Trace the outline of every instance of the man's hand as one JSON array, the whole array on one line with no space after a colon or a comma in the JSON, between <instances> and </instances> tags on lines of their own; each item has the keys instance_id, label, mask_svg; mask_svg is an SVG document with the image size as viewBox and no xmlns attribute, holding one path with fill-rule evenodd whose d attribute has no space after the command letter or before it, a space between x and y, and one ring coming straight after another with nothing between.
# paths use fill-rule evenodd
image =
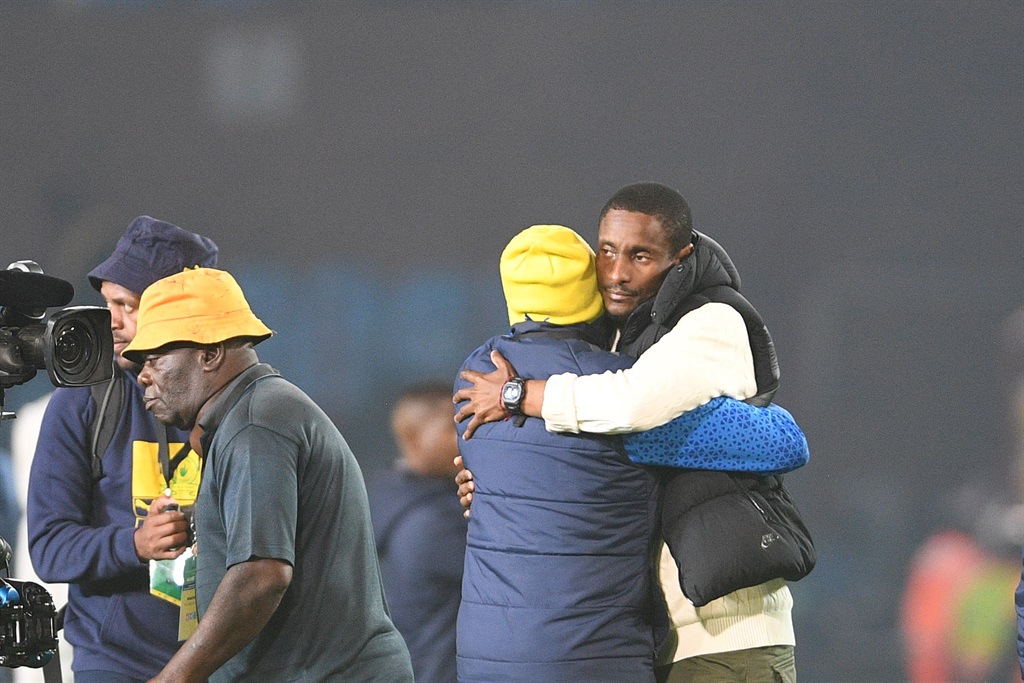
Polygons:
<instances>
[{"instance_id":1,"label":"man's hand","mask_svg":"<svg viewBox=\"0 0 1024 683\"><path fill-rule=\"evenodd\" d=\"M509 416L501 401L501 390L508 379L516 375L514 367L496 350L491 350L490 359L497 369L487 374L470 370L460 371L460 377L471 385L460 389L453 397L453 403L468 402L455 413L455 422L461 422L468 417L472 416L463 435L463 439L469 439L480 425L504 419Z\"/></svg>"},{"instance_id":2,"label":"man's hand","mask_svg":"<svg viewBox=\"0 0 1024 683\"><path fill-rule=\"evenodd\" d=\"M460 504L465 508L464 517L468 519L470 515L470 509L472 502L474 487L472 472L464 468L464 463L461 455L454 458L454 465L460 469L456 476L455 480L458 485L458 492Z\"/></svg>"},{"instance_id":3,"label":"man's hand","mask_svg":"<svg viewBox=\"0 0 1024 683\"><path fill-rule=\"evenodd\" d=\"M175 508L167 511L166 507L176 505L176 501L168 496L162 495L151 503L148 513L141 526L135 530L134 539L137 557L142 561L154 560L175 559L185 552L188 535L188 523L184 514Z\"/></svg>"}]
</instances>

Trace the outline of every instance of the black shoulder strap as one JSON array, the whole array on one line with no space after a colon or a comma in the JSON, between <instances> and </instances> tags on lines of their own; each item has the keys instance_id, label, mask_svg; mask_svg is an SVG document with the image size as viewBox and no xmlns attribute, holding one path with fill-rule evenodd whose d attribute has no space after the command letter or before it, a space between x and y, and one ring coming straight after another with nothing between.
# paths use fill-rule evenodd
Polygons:
<instances>
[{"instance_id":1,"label":"black shoulder strap","mask_svg":"<svg viewBox=\"0 0 1024 683\"><path fill-rule=\"evenodd\" d=\"M54 648L52 657L42 668L44 683L63 683L63 674L60 656L60 646ZM66 607L66 603L56 611L54 618L54 631L53 635L56 637L58 632L63 629Z\"/></svg>"},{"instance_id":2,"label":"black shoulder strap","mask_svg":"<svg viewBox=\"0 0 1024 683\"><path fill-rule=\"evenodd\" d=\"M63 675L59 647L54 648L52 657L42 668L44 683L63 683ZM65 609L62 606L61 613Z\"/></svg>"},{"instance_id":3,"label":"black shoulder strap","mask_svg":"<svg viewBox=\"0 0 1024 683\"><path fill-rule=\"evenodd\" d=\"M103 478L102 457L110 443L121 416L124 398L124 390L122 380L122 372L115 362L113 376L109 382L91 385L92 396L97 407L90 435L90 449L92 468L92 478L94 483Z\"/></svg>"}]
</instances>

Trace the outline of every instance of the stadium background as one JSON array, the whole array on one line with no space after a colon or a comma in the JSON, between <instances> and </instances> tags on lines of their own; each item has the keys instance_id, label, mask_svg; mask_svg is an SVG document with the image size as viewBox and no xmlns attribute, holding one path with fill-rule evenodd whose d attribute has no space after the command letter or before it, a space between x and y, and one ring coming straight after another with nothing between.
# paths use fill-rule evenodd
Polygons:
<instances>
[{"instance_id":1,"label":"stadium background","mask_svg":"<svg viewBox=\"0 0 1024 683\"><path fill-rule=\"evenodd\" d=\"M912 553L933 533L952 526L976 533L1002 506L1020 502L1019 439L1009 401L1023 371L1005 326L1024 301L1024 8L1020 1L843 3L821 2L286 2L66 0L0 4L0 260L32 259L76 285L76 303L101 303L84 278L136 214L147 213L210 236L221 246L221 266L238 275L256 312L279 333L260 354L314 396L335 419L368 472L384 466L394 454L385 421L392 397L411 381L453 374L476 344L507 327L496 268L501 248L515 232L533 223L565 223L593 241L600 206L620 185L655 179L679 189L691 202L696 226L726 246L775 338L783 376L777 400L796 415L811 442L812 462L788 479L818 541L820 564L810 577L794 585L800 676L807 681L892 681L904 678L897 613ZM8 393L8 410L51 389L39 378Z\"/></svg>"}]
</instances>

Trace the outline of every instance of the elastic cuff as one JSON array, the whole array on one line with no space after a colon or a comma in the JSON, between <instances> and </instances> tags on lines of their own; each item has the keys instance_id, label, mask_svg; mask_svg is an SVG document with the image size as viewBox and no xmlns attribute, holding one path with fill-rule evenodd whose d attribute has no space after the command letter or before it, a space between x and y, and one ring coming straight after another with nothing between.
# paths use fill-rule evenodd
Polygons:
<instances>
[{"instance_id":1,"label":"elastic cuff","mask_svg":"<svg viewBox=\"0 0 1024 683\"><path fill-rule=\"evenodd\" d=\"M146 560L141 560L138 556L134 538L135 528L119 529L115 536L115 547L121 564L128 570L136 569L141 565L147 565Z\"/></svg>"}]
</instances>

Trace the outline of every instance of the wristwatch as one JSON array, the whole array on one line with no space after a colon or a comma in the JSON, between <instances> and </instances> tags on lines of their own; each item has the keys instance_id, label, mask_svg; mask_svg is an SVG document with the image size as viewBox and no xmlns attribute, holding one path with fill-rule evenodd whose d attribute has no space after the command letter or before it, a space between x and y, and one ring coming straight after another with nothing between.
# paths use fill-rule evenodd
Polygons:
<instances>
[{"instance_id":1,"label":"wristwatch","mask_svg":"<svg viewBox=\"0 0 1024 683\"><path fill-rule=\"evenodd\" d=\"M501 397L502 403L506 411L512 415L523 415L521 407L525 394L525 381L522 377L513 376L508 379L501 389Z\"/></svg>"}]
</instances>

